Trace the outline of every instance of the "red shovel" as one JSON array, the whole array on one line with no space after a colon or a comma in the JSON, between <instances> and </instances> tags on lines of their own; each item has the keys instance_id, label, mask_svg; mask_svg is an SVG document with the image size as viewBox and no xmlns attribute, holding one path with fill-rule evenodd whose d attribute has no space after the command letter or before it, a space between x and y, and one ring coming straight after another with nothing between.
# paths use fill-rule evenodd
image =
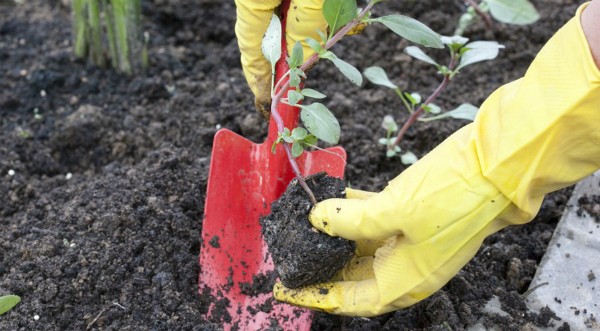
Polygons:
<instances>
[{"instance_id":1,"label":"red shovel","mask_svg":"<svg viewBox=\"0 0 600 331\"><path fill-rule=\"evenodd\" d=\"M273 274L273 264L266 245L262 239L259 218L269 213L271 203L282 195L288 184L295 176L281 144L277 146L275 154L270 149L278 135L276 122L271 117L267 139L261 144L256 144L226 129L220 130L215 134L209 174L201 243L200 260L199 294L211 302L205 317L209 320L223 325L225 330L264 330L279 327L285 330L309 330L312 318L310 311L274 301L269 288L261 293L251 293L246 288L261 277ZM346 153L340 146L304 153L296 160L304 176L324 171L331 176L342 177L344 172ZM299 108L278 104L277 108L287 128L292 129L298 125ZM276 67L276 81L287 72L285 34L283 32L282 45L282 56ZM282 5L282 30L286 29L285 22L289 1Z\"/></svg>"}]
</instances>

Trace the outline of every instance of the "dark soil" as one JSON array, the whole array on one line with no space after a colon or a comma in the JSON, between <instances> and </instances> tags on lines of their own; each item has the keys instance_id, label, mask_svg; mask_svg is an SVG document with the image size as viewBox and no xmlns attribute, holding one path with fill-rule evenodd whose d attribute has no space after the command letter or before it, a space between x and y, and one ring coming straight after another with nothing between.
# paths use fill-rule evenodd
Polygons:
<instances>
[{"instance_id":1,"label":"dark soil","mask_svg":"<svg viewBox=\"0 0 600 331\"><path fill-rule=\"evenodd\" d=\"M235 9L232 1L208 0L144 0L144 29L150 33L150 70L136 77L128 77L88 65L72 57L69 11L58 1L1 1L0 6L0 294L20 294L22 302L0 319L0 330L204 330L212 327L202 317L209 299L197 293L198 259L205 192L213 136L218 127L226 127L257 142L265 138L266 125L253 110L253 98L243 79L234 32ZM547 313L536 315L527 311L522 299L568 198L568 189L549 195L536 219L527 225L505 229L487 239L477 256L439 292L413 307L373 319L348 318L318 314L313 323L313 330L460 330L479 322L504 330L535 329L548 324L562 326ZM311 72L308 85L329 95L325 102L340 120L343 131L341 144L348 150L346 181L353 187L378 191L405 168L398 160L387 160L376 140L384 134L379 124L386 113L405 120L394 92L370 85L360 88L351 85L330 65L322 63ZM478 106L495 88L522 75L541 46L575 11L582 0L534 0L543 17L538 24L522 27L496 25L496 38L506 46L499 59L464 69L437 103L447 110L467 101ZM381 27L373 26L360 36L348 38L334 50L339 56L361 69L374 65L383 66L394 80L407 89L426 95L436 87L440 79L431 66L416 62L401 51L409 44ZM399 12L421 20L442 34L451 34L462 9L461 0L387 1L376 7L375 15ZM453 119L447 122L419 124L409 131L402 147L422 156L466 122ZM483 304L495 295L508 315L482 314ZM486 34L481 23L467 32L472 40L483 39ZM430 52L441 61L446 52Z\"/></svg>"},{"instance_id":2,"label":"dark soil","mask_svg":"<svg viewBox=\"0 0 600 331\"><path fill-rule=\"evenodd\" d=\"M308 219L312 204L309 197L297 180L293 180L283 195L272 204L270 214L260 220L262 228L262 232L274 262L276 271L284 285L290 288L294 288L327 281L353 257L356 246L353 242L339 237L331 237L323 233L314 231ZM326 176L322 173L307 178L306 182L319 202L328 198L344 198L345 183L340 179Z\"/></svg>"}]
</instances>

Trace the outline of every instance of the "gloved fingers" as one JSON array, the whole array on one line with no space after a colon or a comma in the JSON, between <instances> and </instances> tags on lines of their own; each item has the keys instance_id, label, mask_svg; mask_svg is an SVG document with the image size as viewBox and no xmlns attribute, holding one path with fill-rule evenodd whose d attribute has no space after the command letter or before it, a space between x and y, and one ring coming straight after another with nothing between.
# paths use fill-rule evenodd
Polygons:
<instances>
[{"instance_id":1,"label":"gloved fingers","mask_svg":"<svg viewBox=\"0 0 600 331\"><path fill-rule=\"evenodd\" d=\"M402 217L397 210L398 204L391 197L378 193L364 199L330 199L319 202L313 208L309 216L309 220L315 228L331 236L336 236L355 241L367 239L374 240L382 240L400 234L401 219Z\"/></svg>"},{"instance_id":2,"label":"gloved fingers","mask_svg":"<svg viewBox=\"0 0 600 331\"><path fill-rule=\"evenodd\" d=\"M322 311L333 314L353 316L362 316L366 317L378 315L393 310L393 307L383 306L379 303L379 289L374 278L370 278L362 281L353 281L331 282L313 285L297 289L288 289L280 283L276 283L273 290L274 296L276 300L311 309Z\"/></svg>"},{"instance_id":3,"label":"gloved fingers","mask_svg":"<svg viewBox=\"0 0 600 331\"><path fill-rule=\"evenodd\" d=\"M348 187L345 189L346 199L366 199L376 194L376 192L354 189Z\"/></svg>"},{"instance_id":4,"label":"gloved fingers","mask_svg":"<svg viewBox=\"0 0 600 331\"><path fill-rule=\"evenodd\" d=\"M268 117L271 100L271 65L263 56L261 47L263 36L266 31L272 17L275 8L280 5L281 0L236 0L237 19L235 27L235 30L241 55L241 61L244 73L249 86L255 96L255 102L257 109L263 116Z\"/></svg>"},{"instance_id":5,"label":"gloved fingers","mask_svg":"<svg viewBox=\"0 0 600 331\"><path fill-rule=\"evenodd\" d=\"M355 255L359 257L373 256L375 255L375 251L384 245L385 240L378 240L363 239L355 241L356 245Z\"/></svg>"},{"instance_id":6,"label":"gloved fingers","mask_svg":"<svg viewBox=\"0 0 600 331\"><path fill-rule=\"evenodd\" d=\"M323 0L291 0L290 7L288 14L286 32L286 41L289 55L293 47L298 40L303 45L304 62L315 53L305 41L308 37L320 42L321 40L316 30L326 33L327 25L322 13Z\"/></svg>"},{"instance_id":7,"label":"gloved fingers","mask_svg":"<svg viewBox=\"0 0 600 331\"><path fill-rule=\"evenodd\" d=\"M355 256L346 265L346 266L339 271L332 277L331 281L360 281L365 280L370 278L374 278L373 263L374 256L365 256L361 257Z\"/></svg>"}]
</instances>

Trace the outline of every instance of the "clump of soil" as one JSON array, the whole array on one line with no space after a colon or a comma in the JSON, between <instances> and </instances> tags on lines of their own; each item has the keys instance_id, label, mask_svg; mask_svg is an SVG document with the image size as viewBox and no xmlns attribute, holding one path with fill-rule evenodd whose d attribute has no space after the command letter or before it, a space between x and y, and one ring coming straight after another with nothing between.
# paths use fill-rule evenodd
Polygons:
<instances>
[{"instance_id":1,"label":"clump of soil","mask_svg":"<svg viewBox=\"0 0 600 331\"><path fill-rule=\"evenodd\" d=\"M275 268L283 284L290 288L294 288L327 281L353 257L355 248L354 242L338 237L331 237L323 233L316 232L308 220L312 205L310 199L297 180L293 180L282 197L273 203L271 214L261 219L262 231L275 264ZM313 192L318 201L330 198L343 198L345 185L341 179L330 177L322 173L307 178L306 182Z\"/></svg>"},{"instance_id":2,"label":"clump of soil","mask_svg":"<svg viewBox=\"0 0 600 331\"><path fill-rule=\"evenodd\" d=\"M588 213L591 217L593 217L596 222L600 222L600 195L585 195L578 199L579 209L578 207L577 213L580 217L584 211Z\"/></svg>"}]
</instances>

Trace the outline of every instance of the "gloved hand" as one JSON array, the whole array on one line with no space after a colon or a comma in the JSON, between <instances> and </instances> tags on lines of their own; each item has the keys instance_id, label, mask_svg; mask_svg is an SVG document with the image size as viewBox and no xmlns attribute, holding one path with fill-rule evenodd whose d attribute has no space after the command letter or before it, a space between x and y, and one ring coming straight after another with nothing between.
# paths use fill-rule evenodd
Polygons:
<instances>
[{"instance_id":1,"label":"gloved hand","mask_svg":"<svg viewBox=\"0 0 600 331\"><path fill-rule=\"evenodd\" d=\"M246 79L255 97L255 102L257 109L265 118L269 117L271 97L271 67L267 60L263 57L261 47L262 39L266 31L274 11L280 4L282 0L236 0L237 14L237 19L235 30L241 54L241 61ZM289 8L286 30L286 41L289 54L297 41L302 42L305 61L315 52L305 42L306 38L312 38L319 41L317 30L325 32L327 25L321 13L323 0L292 0Z\"/></svg>"},{"instance_id":2,"label":"gloved hand","mask_svg":"<svg viewBox=\"0 0 600 331\"><path fill-rule=\"evenodd\" d=\"M369 194L348 189L348 199L330 199L317 204L310 215L310 221L316 228L329 234L357 241L359 245L357 255L338 276L339 280L292 290L279 283L275 285L274 295L277 300L341 315L372 316L409 306L429 296L446 284L475 254L487 236L509 225L527 223L537 214L545 194L575 183L600 168L600 70L596 67L580 23L583 5L576 16L555 34L537 56L524 77L498 89L483 104L475 121L455 133L427 155L396 178L381 193ZM381 246L373 252L378 240L385 240Z\"/></svg>"}]
</instances>

